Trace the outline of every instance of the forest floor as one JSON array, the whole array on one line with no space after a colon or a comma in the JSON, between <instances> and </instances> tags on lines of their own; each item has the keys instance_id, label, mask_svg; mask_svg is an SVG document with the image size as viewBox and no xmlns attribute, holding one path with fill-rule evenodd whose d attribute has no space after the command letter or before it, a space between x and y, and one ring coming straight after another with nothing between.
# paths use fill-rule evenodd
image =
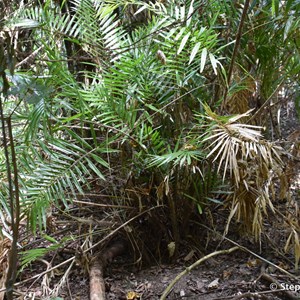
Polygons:
<instances>
[{"instance_id":1,"label":"forest floor","mask_svg":"<svg viewBox=\"0 0 300 300\"><path fill-rule=\"evenodd\" d=\"M283 252L287 238L286 227L270 216L266 221L261 243L256 242L232 229L226 237L233 240L244 248L228 254L220 254L206 260L201 264L183 276L174 286L166 299L196 299L200 300L233 299L300 299L300 278L295 270L293 251ZM208 245L203 240L203 249L199 251L182 247L178 260L168 264L161 264L154 261L152 266L140 270L132 261L128 255L117 257L107 268L105 273L106 299L126 299L130 300L141 299L159 299L167 287L175 277L202 257L219 250L232 248L234 244L228 240L223 239L216 235L210 239ZM54 270L49 277L43 276L35 281L31 281L23 284L17 288L28 296L22 299L45 299L42 295L48 292L53 284L58 282L58 278L62 278L63 274L68 275L63 279L64 285L58 292L59 298L52 299L77 299L85 300L89 299L89 278L78 265L74 264L70 271L63 268ZM65 253L54 257L47 257L47 261L41 260L33 263L22 276L21 281L43 272L48 263L55 265L69 258L72 254ZM282 112L283 123L281 129L284 140L293 132L300 129L298 120L293 109L287 105ZM291 187L291 197L294 202L299 204L299 173L293 180ZM287 203L278 201L276 205L279 210L285 210Z\"/></svg>"}]
</instances>

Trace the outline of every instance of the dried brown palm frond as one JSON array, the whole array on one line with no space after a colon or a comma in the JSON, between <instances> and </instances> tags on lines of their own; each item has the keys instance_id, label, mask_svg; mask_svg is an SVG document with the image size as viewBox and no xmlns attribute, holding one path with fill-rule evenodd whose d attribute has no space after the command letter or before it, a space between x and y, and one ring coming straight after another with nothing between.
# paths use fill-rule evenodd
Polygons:
<instances>
[{"instance_id":1,"label":"dried brown palm frond","mask_svg":"<svg viewBox=\"0 0 300 300\"><path fill-rule=\"evenodd\" d=\"M281 148L263 139L261 132L262 127L240 123L236 122L249 115L250 111L243 114L229 117L219 116L211 111L209 107L205 107L209 124L208 135L204 138L204 142L209 144L207 147L209 151L207 158L218 164L218 172L222 172L223 181L227 180L231 181L232 189L232 193L228 198L231 204L231 209L226 230L227 232L229 223L234 216L242 223L246 231L251 231L257 239L261 233L263 222L263 215L267 215L269 209L273 211L272 199L274 195L274 179L278 177L282 172L283 164L280 157Z\"/></svg>"},{"instance_id":2,"label":"dried brown palm frond","mask_svg":"<svg viewBox=\"0 0 300 300\"><path fill-rule=\"evenodd\" d=\"M299 220L299 213L298 213L294 215L290 214L285 217L285 222L287 226L288 229L289 227L289 235L286 241L286 243L284 249L285 253L292 252L294 252L295 262L295 270L298 270L299 266L300 256L300 246L299 227L300 227ZM299 212L298 208L295 210Z\"/></svg>"}]
</instances>

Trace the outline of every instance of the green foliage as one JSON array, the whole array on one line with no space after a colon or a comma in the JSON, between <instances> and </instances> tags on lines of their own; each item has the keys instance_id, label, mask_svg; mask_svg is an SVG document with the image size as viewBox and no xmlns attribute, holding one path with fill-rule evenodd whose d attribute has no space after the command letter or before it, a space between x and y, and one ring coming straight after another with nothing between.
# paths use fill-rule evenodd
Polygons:
<instances>
[{"instance_id":1,"label":"green foliage","mask_svg":"<svg viewBox=\"0 0 300 300\"><path fill-rule=\"evenodd\" d=\"M25 251L21 252L21 265L22 269L26 268L29 265L36 260L43 257L44 256L48 253L52 251L56 250L62 246L62 244L60 243L56 243L46 248L38 248Z\"/></svg>"},{"instance_id":2,"label":"green foliage","mask_svg":"<svg viewBox=\"0 0 300 300\"><path fill-rule=\"evenodd\" d=\"M227 75L242 9L240 5L231 1L148 1L96 1L90 0L65 2L69 10L64 10L54 1L47 0L44 5L29 5L15 12L6 24L8 28L30 32L31 50L35 59L28 68L23 60L13 76L8 76L10 85L8 99L3 98L5 117L12 117L20 181L21 211L33 231L45 228L47 211L51 206L62 202L67 208L71 201L91 188L90 183L96 178L104 182L108 173L123 182L136 181L135 186L130 187L137 195L143 186L149 187L148 195L154 195L167 207L173 231L166 239L174 239L177 248L182 233L180 225L212 205L224 204L224 194L232 205L230 220L235 215L248 221L251 216L258 226L250 225L256 235L260 233L263 213L272 206L269 190L272 186L273 168L282 168L277 148L263 139L258 126L246 124L249 108L258 106L258 98L265 102L282 83L291 84L298 80L299 60L298 46L299 4L289 0L284 8L276 1L254 2L248 12L241 40L240 53L234 62L232 82L228 83ZM0 195L2 231L8 228L4 214L11 214L7 201L8 187L4 155L1 147L0 156ZM27 253L26 263L46 252ZM220 107L229 113L225 116L217 112ZM154 204L145 200L144 206ZM108 191L116 192L111 186ZM228 97L223 98L227 89ZM118 197L124 199L119 191Z\"/></svg>"},{"instance_id":3,"label":"green foliage","mask_svg":"<svg viewBox=\"0 0 300 300\"><path fill-rule=\"evenodd\" d=\"M158 167L171 163L173 168L177 166L182 167L186 165L189 166L192 164L192 160L200 160L204 155L198 150L192 150L184 149L184 148L177 151L171 152L163 155L157 156L151 156L149 163L149 167L157 166Z\"/></svg>"}]
</instances>

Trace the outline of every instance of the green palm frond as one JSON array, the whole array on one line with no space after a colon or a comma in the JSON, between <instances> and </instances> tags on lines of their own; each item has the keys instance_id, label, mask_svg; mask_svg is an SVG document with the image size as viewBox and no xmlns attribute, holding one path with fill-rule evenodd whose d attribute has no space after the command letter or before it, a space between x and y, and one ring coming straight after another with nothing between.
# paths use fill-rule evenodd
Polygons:
<instances>
[{"instance_id":1,"label":"green palm frond","mask_svg":"<svg viewBox=\"0 0 300 300\"><path fill-rule=\"evenodd\" d=\"M114 13L115 10L118 6L118 4L114 5L109 5L99 1L88 0L80 1L77 0L72 2L75 4L76 18L81 27L81 38L85 51L92 54L92 55L101 57L104 59L111 51L110 56L113 60L118 58L118 54L121 50L121 40L125 38L126 34L122 27L118 26L119 22Z\"/></svg>"},{"instance_id":2,"label":"green palm frond","mask_svg":"<svg viewBox=\"0 0 300 300\"><path fill-rule=\"evenodd\" d=\"M60 51L63 57L65 50L62 45L63 41L68 41L77 45L81 45L82 49L87 53L94 57L96 63L105 65L110 61L118 59L118 54L121 50L121 40L125 38L126 33L119 24L114 12L118 5L110 5L103 2L88 0L81 1L73 0L71 7L72 13L62 13L60 7L54 4L49 1L42 7L35 6L23 9L16 18L10 21L9 26L12 27L21 26L24 28L38 27L40 31L35 33L41 37L41 41L53 41L52 37L56 36L61 43L54 43L47 48L60 47Z\"/></svg>"},{"instance_id":3,"label":"green palm frond","mask_svg":"<svg viewBox=\"0 0 300 300\"><path fill-rule=\"evenodd\" d=\"M41 29L45 31L46 34L51 34L58 35L63 34L70 37L74 38L74 39L79 37L80 31L79 23L76 20L75 16L72 17L68 14L62 14L58 6L52 5L49 2L44 8L36 6L26 8L21 10L18 18L12 20L10 26L21 26L24 28L30 28L33 24Z\"/></svg>"},{"instance_id":4,"label":"green palm frond","mask_svg":"<svg viewBox=\"0 0 300 300\"><path fill-rule=\"evenodd\" d=\"M63 243L60 242L60 243L57 242L53 244L46 248L39 248L27 250L20 253L21 257L21 262L20 260L22 270L36 260L43 257L48 253L56 250L63 246Z\"/></svg>"},{"instance_id":5,"label":"green palm frond","mask_svg":"<svg viewBox=\"0 0 300 300\"><path fill-rule=\"evenodd\" d=\"M186 165L191 165L193 160L198 160L202 158L203 158L203 154L199 151L193 150L195 151L184 150L180 150L175 152L170 153L160 156L151 156L149 164L149 167L159 167L164 165L171 164L174 166L179 165L179 167L182 167Z\"/></svg>"},{"instance_id":6,"label":"green palm frond","mask_svg":"<svg viewBox=\"0 0 300 300\"><path fill-rule=\"evenodd\" d=\"M181 148L178 140L175 146L173 152L169 146L168 153L159 155L149 155L149 160L148 167L168 167L169 170L177 166L181 168L188 166L192 166L193 162L198 161L204 158L204 153L191 144L184 144Z\"/></svg>"},{"instance_id":7,"label":"green palm frond","mask_svg":"<svg viewBox=\"0 0 300 300\"><path fill-rule=\"evenodd\" d=\"M104 177L101 168L107 168L108 164L101 158L101 154L108 151L106 149L90 149L88 152L86 148L82 148L73 143L69 143L63 140L55 139L46 144L39 140L38 145L33 145L28 149L21 149L23 154L20 157L20 176L22 200L22 209L28 216L32 229L35 230L37 225L41 228L45 226L46 219L45 218L47 208L54 202L62 201L67 207L69 202L76 198L78 194L83 194L83 185L88 184L88 178L96 176L104 181ZM36 149L42 149L42 154L38 153Z\"/></svg>"}]
</instances>

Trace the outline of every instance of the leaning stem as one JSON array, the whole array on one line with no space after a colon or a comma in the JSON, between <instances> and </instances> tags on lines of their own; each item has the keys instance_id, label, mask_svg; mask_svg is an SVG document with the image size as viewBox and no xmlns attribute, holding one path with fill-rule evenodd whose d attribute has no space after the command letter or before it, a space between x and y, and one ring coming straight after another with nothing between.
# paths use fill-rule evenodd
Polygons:
<instances>
[{"instance_id":1,"label":"leaning stem","mask_svg":"<svg viewBox=\"0 0 300 300\"><path fill-rule=\"evenodd\" d=\"M226 101L228 94L230 84L232 75L233 69L238 51L242 35L242 32L244 23L248 9L250 1L251 0L245 0L245 2L242 14L239 25L237 34L236 35L235 44L231 60L228 73L227 76L227 82L228 82L226 90L225 88L225 93L223 103L224 105L226 102Z\"/></svg>"},{"instance_id":2,"label":"leaning stem","mask_svg":"<svg viewBox=\"0 0 300 300\"><path fill-rule=\"evenodd\" d=\"M3 45L0 48L0 57L2 58L0 61L0 76L3 83L3 87L1 93L3 97L0 94L0 111L1 125L3 140L4 153L6 161L6 169L8 181L9 198L9 202L11 217L12 239L11 248L9 254L9 263L6 282L6 294L7 300L13 300L13 290L17 274L18 250L17 245L19 234L20 211L19 198L18 170L17 165L14 144L11 120L10 116L6 118L4 116L4 107L2 99L8 97L9 84L6 75L5 71L7 67L7 63L5 57L5 51ZM8 136L7 134L5 126L7 125ZM11 161L12 163L12 169L11 166Z\"/></svg>"}]
</instances>

